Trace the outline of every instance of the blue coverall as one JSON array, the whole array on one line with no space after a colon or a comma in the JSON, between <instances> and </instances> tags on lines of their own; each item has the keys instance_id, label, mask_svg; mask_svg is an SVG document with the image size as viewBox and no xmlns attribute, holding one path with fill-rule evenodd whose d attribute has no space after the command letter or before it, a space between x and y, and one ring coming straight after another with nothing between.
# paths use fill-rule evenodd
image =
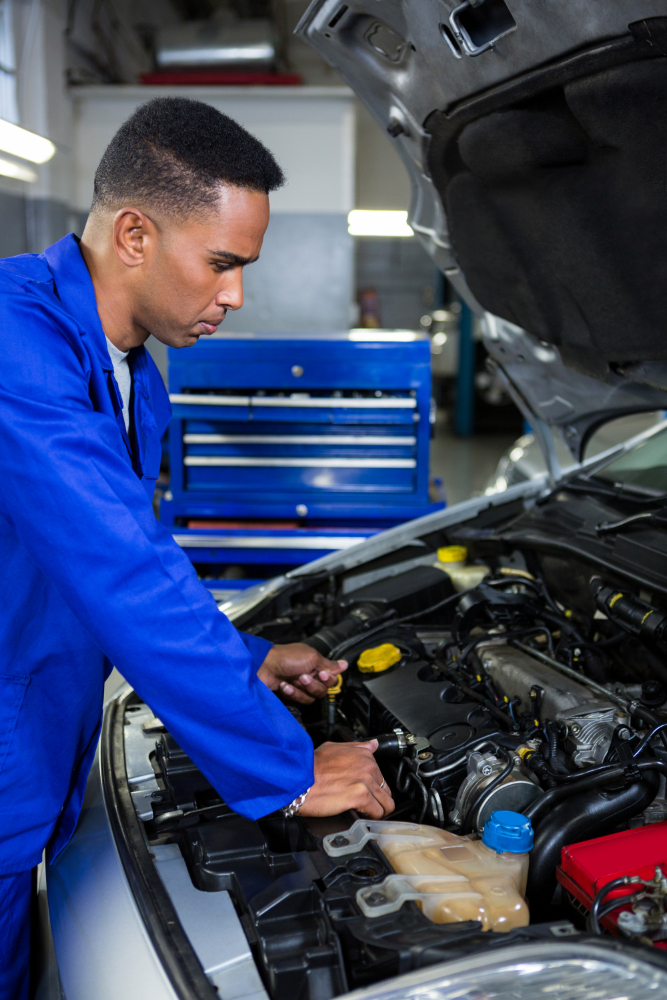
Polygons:
<instances>
[{"instance_id":1,"label":"blue coverall","mask_svg":"<svg viewBox=\"0 0 667 1000\"><path fill-rule=\"evenodd\" d=\"M131 441L125 429L120 398L97 309L93 285L75 237L70 234L41 254L0 260L0 819L0 876L0 903L0 1000L26 996L28 871L40 861L45 846L50 860L66 845L75 827L100 728L104 680L114 664L148 704L231 807L247 817L258 818L292 801L313 782L313 747L309 737L256 674L271 644L237 631L220 611L171 535L154 517L151 500L160 466L160 441L171 415L167 394L155 365L143 346L132 350L129 359L133 377Z\"/></svg>"}]
</instances>

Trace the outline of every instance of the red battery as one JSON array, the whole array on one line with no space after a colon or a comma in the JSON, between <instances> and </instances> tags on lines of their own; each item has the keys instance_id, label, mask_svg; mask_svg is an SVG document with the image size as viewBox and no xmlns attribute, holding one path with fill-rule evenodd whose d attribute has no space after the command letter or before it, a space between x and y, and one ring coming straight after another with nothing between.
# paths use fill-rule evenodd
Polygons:
<instances>
[{"instance_id":1,"label":"red battery","mask_svg":"<svg viewBox=\"0 0 667 1000\"><path fill-rule=\"evenodd\" d=\"M557 870L558 881L583 909L590 911L594 899L601 888L616 878L635 875L648 881L654 877L656 867L667 873L667 822L661 822L574 844L562 848L561 863ZM619 934L616 925L618 913L625 907L620 907L599 921L612 933ZM637 885L629 885L610 891L604 902L637 892ZM665 947L667 943L660 941L657 946Z\"/></svg>"}]
</instances>

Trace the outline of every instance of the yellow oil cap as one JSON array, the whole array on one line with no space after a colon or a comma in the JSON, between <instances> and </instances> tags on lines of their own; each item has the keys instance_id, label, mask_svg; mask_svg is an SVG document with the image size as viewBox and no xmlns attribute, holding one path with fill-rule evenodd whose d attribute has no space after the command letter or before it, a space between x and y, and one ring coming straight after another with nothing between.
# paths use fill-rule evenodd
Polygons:
<instances>
[{"instance_id":1,"label":"yellow oil cap","mask_svg":"<svg viewBox=\"0 0 667 1000\"><path fill-rule=\"evenodd\" d=\"M337 696L342 690L343 680L342 675L339 675L334 685L333 685L327 689L327 695L330 702L334 702Z\"/></svg>"},{"instance_id":2,"label":"yellow oil cap","mask_svg":"<svg viewBox=\"0 0 667 1000\"><path fill-rule=\"evenodd\" d=\"M444 563L465 562L468 556L468 551L465 546L453 545L448 546L437 548L437 556L439 561Z\"/></svg>"},{"instance_id":3,"label":"yellow oil cap","mask_svg":"<svg viewBox=\"0 0 667 1000\"><path fill-rule=\"evenodd\" d=\"M362 672L373 673L379 673L388 669L400 660L402 656L401 652L394 644L386 643L379 646L363 651L360 655L357 662L358 669Z\"/></svg>"}]
</instances>

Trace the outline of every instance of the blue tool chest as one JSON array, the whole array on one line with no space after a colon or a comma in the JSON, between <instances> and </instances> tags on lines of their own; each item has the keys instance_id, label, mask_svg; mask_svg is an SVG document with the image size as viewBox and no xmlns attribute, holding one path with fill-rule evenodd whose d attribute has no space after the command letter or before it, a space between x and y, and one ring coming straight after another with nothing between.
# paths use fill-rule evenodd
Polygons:
<instances>
[{"instance_id":1,"label":"blue tool chest","mask_svg":"<svg viewBox=\"0 0 667 1000\"><path fill-rule=\"evenodd\" d=\"M426 334L372 331L283 335L215 334L184 350L169 349L169 389L173 410L169 444L171 475L170 492L161 503L161 519L174 528L187 527L191 520L288 520L297 528L352 525L378 529L437 509L428 499L430 379L430 345ZM230 524L230 529L243 530L243 523ZM310 543L314 554L323 550Z\"/></svg>"}]
</instances>

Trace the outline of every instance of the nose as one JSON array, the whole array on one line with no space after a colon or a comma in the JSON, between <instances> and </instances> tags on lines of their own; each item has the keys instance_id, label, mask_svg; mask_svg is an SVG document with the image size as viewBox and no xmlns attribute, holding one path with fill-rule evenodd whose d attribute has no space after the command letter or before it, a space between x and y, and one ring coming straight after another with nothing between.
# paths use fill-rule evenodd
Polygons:
<instances>
[{"instance_id":1,"label":"nose","mask_svg":"<svg viewBox=\"0 0 667 1000\"><path fill-rule=\"evenodd\" d=\"M235 310L240 309L244 303L243 282L243 272L241 267L236 267L224 273L224 283L217 294L215 299L216 305L226 309Z\"/></svg>"}]
</instances>

